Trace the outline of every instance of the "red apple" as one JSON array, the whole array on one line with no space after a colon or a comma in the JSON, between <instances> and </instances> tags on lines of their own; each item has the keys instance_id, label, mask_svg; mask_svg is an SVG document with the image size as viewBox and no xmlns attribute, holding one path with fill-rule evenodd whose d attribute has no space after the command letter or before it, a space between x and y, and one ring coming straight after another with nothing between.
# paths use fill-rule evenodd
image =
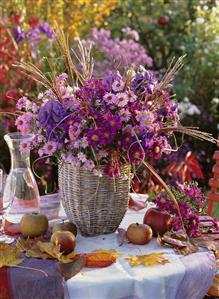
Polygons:
<instances>
[{"instance_id":1,"label":"red apple","mask_svg":"<svg viewBox=\"0 0 219 299\"><path fill-rule=\"evenodd\" d=\"M127 230L126 235L128 239L131 243L139 245L143 245L149 242L152 238L153 233L151 227L145 224L134 223L130 225L129 226Z\"/></svg>"},{"instance_id":2,"label":"red apple","mask_svg":"<svg viewBox=\"0 0 219 299\"><path fill-rule=\"evenodd\" d=\"M166 16L160 16L158 19L158 24L164 26L162 25L166 25L169 21L169 18Z\"/></svg>"},{"instance_id":3,"label":"red apple","mask_svg":"<svg viewBox=\"0 0 219 299\"><path fill-rule=\"evenodd\" d=\"M55 245L60 245L60 251L65 253L66 254L67 254L73 251L75 247L76 243L76 240L75 235L68 231L57 231L53 233L51 237L51 242Z\"/></svg>"},{"instance_id":4,"label":"red apple","mask_svg":"<svg viewBox=\"0 0 219 299\"><path fill-rule=\"evenodd\" d=\"M166 232L170 230L172 226L172 218L170 214L165 211L162 211L157 208L151 208L146 211L143 221L144 224L148 224L152 229L153 232L156 237L158 235L156 234L162 235Z\"/></svg>"},{"instance_id":5,"label":"red apple","mask_svg":"<svg viewBox=\"0 0 219 299\"><path fill-rule=\"evenodd\" d=\"M52 231L53 233L57 231L68 231L72 232L76 237L77 235L77 228L75 224L71 222L67 221L63 221L63 222L55 224L54 225L52 229Z\"/></svg>"}]
</instances>

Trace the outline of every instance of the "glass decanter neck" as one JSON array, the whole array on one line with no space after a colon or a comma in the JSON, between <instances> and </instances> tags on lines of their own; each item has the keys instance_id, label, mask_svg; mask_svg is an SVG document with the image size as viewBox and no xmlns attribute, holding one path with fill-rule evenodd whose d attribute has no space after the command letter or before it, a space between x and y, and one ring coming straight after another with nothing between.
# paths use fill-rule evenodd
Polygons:
<instances>
[{"instance_id":1,"label":"glass decanter neck","mask_svg":"<svg viewBox=\"0 0 219 299\"><path fill-rule=\"evenodd\" d=\"M20 143L23 141L30 141L33 139L34 135L32 134L26 135L28 136L23 136L19 133L9 133L4 136L5 141L6 141L9 148L10 153L11 157L11 169L18 168L25 168L30 167L30 151L28 150L25 152L21 152L19 146L20 148Z\"/></svg>"}]
</instances>

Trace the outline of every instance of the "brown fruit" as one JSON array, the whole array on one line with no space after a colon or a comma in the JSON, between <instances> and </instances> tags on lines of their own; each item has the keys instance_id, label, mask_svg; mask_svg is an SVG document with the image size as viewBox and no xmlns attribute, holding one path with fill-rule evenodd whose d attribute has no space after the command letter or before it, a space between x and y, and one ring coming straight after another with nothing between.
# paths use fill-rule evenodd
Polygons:
<instances>
[{"instance_id":1,"label":"brown fruit","mask_svg":"<svg viewBox=\"0 0 219 299\"><path fill-rule=\"evenodd\" d=\"M127 230L126 235L128 239L131 243L139 245L143 245L149 242L152 238L153 233L151 227L145 224L143 224L134 223L130 225L129 226Z\"/></svg>"},{"instance_id":2,"label":"brown fruit","mask_svg":"<svg viewBox=\"0 0 219 299\"><path fill-rule=\"evenodd\" d=\"M76 243L76 239L73 233L72 233L68 231L57 231L53 233L51 237L51 242L55 245L60 245L60 251L65 253L66 254L67 254L73 251L75 247Z\"/></svg>"},{"instance_id":3,"label":"brown fruit","mask_svg":"<svg viewBox=\"0 0 219 299\"><path fill-rule=\"evenodd\" d=\"M157 208L149 208L145 214L143 221L144 224L148 224L152 229L154 236L157 236L157 234L162 235L166 232L170 230L171 230L172 224L172 218L170 214L165 211L162 211Z\"/></svg>"},{"instance_id":4,"label":"brown fruit","mask_svg":"<svg viewBox=\"0 0 219 299\"><path fill-rule=\"evenodd\" d=\"M42 235L46 233L48 229L48 219L46 215L38 213L33 213L29 214L25 214L22 218L20 222L20 230L23 236L26 237L36 237Z\"/></svg>"},{"instance_id":5,"label":"brown fruit","mask_svg":"<svg viewBox=\"0 0 219 299\"><path fill-rule=\"evenodd\" d=\"M65 222L64 220L63 222L55 224L52 229L52 231L53 233L57 231L68 231L72 232L76 237L77 235L77 228L75 224L67 221Z\"/></svg>"}]
</instances>

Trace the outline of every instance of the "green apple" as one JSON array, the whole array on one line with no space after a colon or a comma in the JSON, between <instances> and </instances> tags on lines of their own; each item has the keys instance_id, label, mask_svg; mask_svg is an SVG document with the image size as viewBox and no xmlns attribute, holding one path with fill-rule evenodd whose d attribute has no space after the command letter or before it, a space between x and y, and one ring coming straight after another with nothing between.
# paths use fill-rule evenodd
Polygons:
<instances>
[{"instance_id":1,"label":"green apple","mask_svg":"<svg viewBox=\"0 0 219 299\"><path fill-rule=\"evenodd\" d=\"M37 237L43 235L47 232L48 228L48 219L46 215L38 213L32 213L28 214L25 214L22 218L20 222L20 228L21 232L24 237Z\"/></svg>"}]
</instances>

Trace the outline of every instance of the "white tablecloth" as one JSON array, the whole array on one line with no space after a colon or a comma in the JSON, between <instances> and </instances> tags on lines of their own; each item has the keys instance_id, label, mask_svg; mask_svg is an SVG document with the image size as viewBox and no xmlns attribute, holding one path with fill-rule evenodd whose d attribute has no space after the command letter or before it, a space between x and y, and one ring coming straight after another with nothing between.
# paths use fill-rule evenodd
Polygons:
<instances>
[{"instance_id":1,"label":"white tablecloth","mask_svg":"<svg viewBox=\"0 0 219 299\"><path fill-rule=\"evenodd\" d=\"M164 298L169 299L175 298L178 287L184 276L185 272L185 268L178 255L176 255L172 249L159 247L154 238L149 244L143 245L124 244L120 246L117 244L116 233L112 234L104 235L93 237L87 237L77 236L77 241L76 252L90 252L96 249L115 249L124 255L117 259L116 263L106 268L90 269L86 268L80 273L71 279L67 281L68 295L66 291L66 298L77 299L160 299ZM132 268L124 258L129 255L145 254L152 252L164 252L166 256L172 263L164 265L159 265L152 267L137 266ZM137 212L129 209L120 226L126 229L130 223L137 222L141 223L146 209Z\"/></svg>"}]
</instances>

